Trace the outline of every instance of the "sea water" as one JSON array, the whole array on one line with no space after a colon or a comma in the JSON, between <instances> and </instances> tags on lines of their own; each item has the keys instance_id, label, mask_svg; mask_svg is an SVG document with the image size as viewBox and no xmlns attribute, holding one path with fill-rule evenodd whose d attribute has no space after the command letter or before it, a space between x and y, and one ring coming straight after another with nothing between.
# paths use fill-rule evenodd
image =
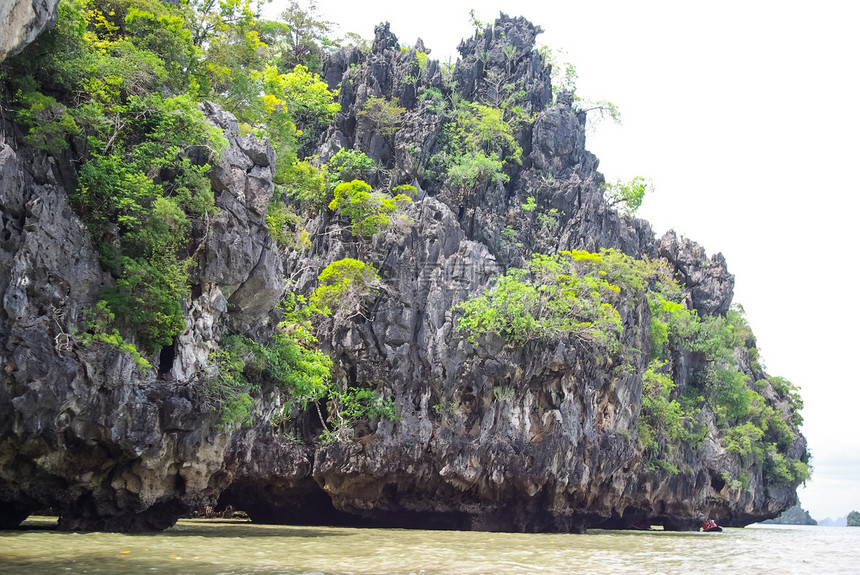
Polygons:
<instances>
[{"instance_id":1,"label":"sea water","mask_svg":"<svg viewBox=\"0 0 860 575\"><path fill-rule=\"evenodd\" d=\"M586 534L529 534L392 529L366 529L262 525L224 520L183 520L163 533L136 535L105 533L66 533L53 530L49 518L30 518L20 530L0 532L0 573L30 574L61 573L128 573L215 574L264 573L292 575L351 574L605 574L642 573L665 574L703 574L772 573L782 575L860 573L860 528L758 525L716 533L652 531L590 531Z\"/></svg>"}]
</instances>

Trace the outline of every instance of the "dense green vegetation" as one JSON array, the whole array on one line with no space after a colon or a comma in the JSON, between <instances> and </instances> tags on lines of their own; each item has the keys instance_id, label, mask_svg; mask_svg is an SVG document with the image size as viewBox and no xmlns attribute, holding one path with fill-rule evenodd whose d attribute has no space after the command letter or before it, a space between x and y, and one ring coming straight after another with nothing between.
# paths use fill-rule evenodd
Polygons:
<instances>
[{"instance_id":1,"label":"dense green vegetation","mask_svg":"<svg viewBox=\"0 0 860 575\"><path fill-rule=\"evenodd\" d=\"M847 526L860 526L860 512L855 511L851 511L847 517Z\"/></svg>"},{"instance_id":2,"label":"dense green vegetation","mask_svg":"<svg viewBox=\"0 0 860 575\"><path fill-rule=\"evenodd\" d=\"M319 275L319 286L311 296L310 301L312 305L322 313L327 314L341 312L360 314L363 300L379 287L379 278L373 265L351 258L345 258L331 263Z\"/></svg>"},{"instance_id":3,"label":"dense green vegetation","mask_svg":"<svg viewBox=\"0 0 860 575\"><path fill-rule=\"evenodd\" d=\"M744 471L737 477L725 478L732 489L745 489L749 481L749 470L757 465L770 485L789 485L804 481L810 476L806 460L792 459L788 454L795 439L790 427L800 424L798 412L802 405L794 387L782 378L770 378L756 365L754 374L740 370L734 356L739 352L755 358L755 339L739 307L731 309L726 316L702 316L683 305L681 287L661 261L635 259L615 250L604 250L597 254L581 251L562 252L553 256L535 254L526 269L511 269L497 278L491 288L453 308L460 313L459 326L472 344L481 345L488 338L501 336L509 344L520 346L534 342L572 338L592 348L594 353L615 363L618 375L630 372L634 358L649 357L649 363L642 375L643 387L639 426L639 443L649 459L649 468L678 472L683 466L684 449L696 450L708 435L708 430L700 421L699 414L704 409L714 414L726 450L737 455ZM640 349L623 333L621 316L626 306L634 305L646 300L650 313L648 348ZM683 390L678 388L674 368L680 350L690 350L696 366ZM771 407L759 392L768 385L793 407L789 413Z\"/></svg>"},{"instance_id":4,"label":"dense green vegetation","mask_svg":"<svg viewBox=\"0 0 860 575\"><path fill-rule=\"evenodd\" d=\"M284 320L278 325L278 329L269 341L260 343L243 334L224 335L221 342L221 349L213 354L215 373L207 388L207 394L216 401L222 411L223 427L230 429L252 424L256 403L252 397L259 393L264 385L273 386L283 392L285 400L272 419L274 424L287 423L292 417L295 406L304 411L310 403L316 407L323 430L323 439L330 439L339 433L348 430L354 421L363 418L396 418L392 398L384 399L371 389L347 387L343 389L332 379L332 359L317 348L310 319L313 315L331 313L326 310L321 310L303 297L291 294L279 307L284 315ZM319 402L326 399L332 410L329 419L323 416Z\"/></svg>"},{"instance_id":5,"label":"dense green vegetation","mask_svg":"<svg viewBox=\"0 0 860 575\"><path fill-rule=\"evenodd\" d=\"M363 120L369 124L369 129L385 137L392 137L400 124L403 114L407 111L404 107L396 105L391 101L381 97L371 96L366 102L358 114L359 119Z\"/></svg>"},{"instance_id":6,"label":"dense green vegetation","mask_svg":"<svg viewBox=\"0 0 860 575\"><path fill-rule=\"evenodd\" d=\"M276 152L275 191L266 220L275 242L284 249L306 250L311 246L303 212L314 213L331 206L353 220L353 232L362 239L402 221L401 209L411 201L407 187L394 191L394 198L362 188L358 178L369 178L377 167L361 151L341 150L327 167L312 159L300 159L339 110L335 95L319 77L323 53L337 46L328 38L330 23L317 19L313 2L306 9L291 1L278 22L260 19L251 0L163 2L159 0L61 0L57 26L2 66L3 101L11 106L26 143L78 167L78 186L70 199L96 239L102 264L116 280L102 295L77 335L80 344L106 343L130 354L144 371L152 367L142 352L154 355L185 328L183 304L190 296L189 271L195 265L192 256L208 221L217 211L207 172L226 148L226 139L204 117L197 104L207 99L218 103L238 117L240 133L270 139ZM225 428L250 423L263 383L272 384L303 407L327 397L335 408L329 419L320 419L327 433L346 426L356 417L393 417L393 406L367 389L340 389L330 378L331 360L316 348L309 317L343 310L371 292L376 276L371 265L349 260L368 271L349 276L350 263L334 262L320 277L321 285L313 300L321 309L288 293L284 321L270 338L258 342L243 334L226 334L212 357L214 369L206 392L222 412ZM367 111L375 123L389 123L399 109L380 105ZM339 185L350 186L362 189L353 194L335 193Z\"/></svg>"},{"instance_id":7,"label":"dense green vegetation","mask_svg":"<svg viewBox=\"0 0 860 575\"><path fill-rule=\"evenodd\" d=\"M397 193L393 198L373 191L370 185L360 180L341 183L334 188L334 199L328 204L330 209L350 218L352 234L360 238L366 238L399 224L408 225L412 221L401 212L412 202L411 197L404 192L414 192L415 188L411 186L400 186L392 190Z\"/></svg>"},{"instance_id":8,"label":"dense green vegetation","mask_svg":"<svg viewBox=\"0 0 860 575\"><path fill-rule=\"evenodd\" d=\"M189 296L188 276L193 248L200 239L191 236L191 229L214 213L214 197L205 174L226 147L222 133L207 122L196 104L206 98L222 104L239 118L242 130L270 138L277 151L276 181L286 187L312 179L306 166L296 161L300 147L312 141L339 108L325 84L297 60L296 54L318 53L299 32L303 27L320 32L319 23L291 6L293 21L265 22L253 15L250 0L206 1L167 3L156 0L62 0L57 27L42 36L20 56L6 63L6 85L27 143L80 166L77 191L71 199L91 231L99 247L101 261L117 281L101 295L101 317L152 353L170 344L185 325L181 302ZM275 205L270 214L270 226L279 244L302 248L310 244L297 219L288 209ZM106 343L113 331L89 331L90 335Z\"/></svg>"},{"instance_id":9,"label":"dense green vegetation","mask_svg":"<svg viewBox=\"0 0 860 575\"><path fill-rule=\"evenodd\" d=\"M520 345L537 340L550 340L561 335L575 335L611 350L616 350L621 332L620 316L616 308L621 302L621 288L605 270L604 259L599 255L581 251L562 252L555 256L535 255L527 269L512 269L497 278L494 287L454 308L462 312L458 327L467 332L469 341L478 345L480 337L500 335L511 343ZM610 258L616 258L621 254L606 251Z\"/></svg>"},{"instance_id":10,"label":"dense green vegetation","mask_svg":"<svg viewBox=\"0 0 860 575\"><path fill-rule=\"evenodd\" d=\"M488 183L507 183L510 179L509 172L513 166L522 164L522 149L514 136L514 129L518 122L526 121L526 114L519 108L512 110L471 102L461 102L451 109L445 107L439 108L449 120L445 124L440 139L440 151L430 159L431 172L446 182L463 197L477 186Z\"/></svg>"}]
</instances>

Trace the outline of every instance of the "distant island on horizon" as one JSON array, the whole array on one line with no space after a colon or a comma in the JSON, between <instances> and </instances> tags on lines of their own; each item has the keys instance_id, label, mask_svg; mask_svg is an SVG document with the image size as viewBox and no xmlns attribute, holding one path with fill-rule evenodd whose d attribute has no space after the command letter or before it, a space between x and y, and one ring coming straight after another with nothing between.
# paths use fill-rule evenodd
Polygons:
<instances>
[{"instance_id":1,"label":"distant island on horizon","mask_svg":"<svg viewBox=\"0 0 860 575\"><path fill-rule=\"evenodd\" d=\"M768 524L810 525L820 525L821 523L812 518L808 511L802 508L799 502L796 505L786 510L778 517L764 521L761 523ZM826 521L830 521L829 517Z\"/></svg>"},{"instance_id":2,"label":"distant island on horizon","mask_svg":"<svg viewBox=\"0 0 860 575\"><path fill-rule=\"evenodd\" d=\"M847 526L847 515L841 516L835 519L831 519L830 517L820 520L816 523L820 526L835 526L842 527Z\"/></svg>"},{"instance_id":3,"label":"distant island on horizon","mask_svg":"<svg viewBox=\"0 0 860 575\"><path fill-rule=\"evenodd\" d=\"M817 520L813 518L808 511L802 508L800 502L784 512L779 516L773 519L768 520L761 522L764 524L807 525L830 526L836 527L855 526L860 526L860 513L853 511L843 516L839 516L835 519L828 517L824 519Z\"/></svg>"}]
</instances>

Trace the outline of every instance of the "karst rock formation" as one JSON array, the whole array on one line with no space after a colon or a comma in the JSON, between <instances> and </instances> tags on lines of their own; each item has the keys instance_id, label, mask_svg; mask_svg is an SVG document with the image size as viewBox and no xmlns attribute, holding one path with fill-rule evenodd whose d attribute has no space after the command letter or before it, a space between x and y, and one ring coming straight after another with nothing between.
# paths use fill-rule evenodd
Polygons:
<instances>
[{"instance_id":1,"label":"karst rock formation","mask_svg":"<svg viewBox=\"0 0 860 575\"><path fill-rule=\"evenodd\" d=\"M485 182L466 196L423 172L437 148L444 122L420 92L443 84L439 63L432 60L416 75L415 53L424 43L403 50L386 24L378 26L371 50L346 49L327 57L322 78L338 90L341 110L310 152L325 162L342 148L361 150L383 167L371 185L410 184L416 187L409 230L380 233L359 243L344 230L342 218L325 209L307 224L313 247L300 252L278 247L266 227L266 210L273 193L274 150L266 140L240 135L235 116L208 102L203 112L228 137L228 148L209 175L218 206L196 250L191 296L184 304L186 329L142 371L128 355L109 345L79 345L74 337L85 313L112 279L101 267L92 238L68 201L74 169L18 142L8 125L0 150L0 527L14 527L29 514L46 510L59 515L62 529L125 531L163 530L194 509L233 507L247 511L253 521L525 531L583 531L588 528L626 528L647 520L674 529L696 529L704 516L732 526L772 517L795 504L795 486L767 482L761 465L750 466L725 448L715 415L704 408L698 418L709 434L698 446L681 448L676 471L651 466L637 438L647 356L633 357L631 369L619 372L614 361L574 338L512 345L500 337L487 337L474 346L457 327L456 305L484 291L496 275L523 264L532 253L614 248L634 257L663 258L683 284L685 301L702 316L727 313L735 284L721 253L708 258L701 246L672 232L656 239L648 222L617 212L604 201L597 158L586 149L586 114L564 93L553 105L549 68L534 46L540 29L525 20L502 15L493 28L464 41L453 74L459 99L492 102L498 74L521 90L534 119L518 128L516 139L524 153L508 182ZM277 304L288 290L309 295L325 265L348 256L374 263L382 283L362 314L322 318L317 327L320 348L332 357L336 379L393 398L397 419L367 419L329 443L316 440L320 426L314 408L299 414L289 434L270 420L286 398L265 384L255 400L253 425L226 430L202 390L211 373L210 353L223 333L269 334L278 322ZM650 312L645 298L633 298L620 307L624 346L647 350ZM372 96L386 98L407 109L393 135L381 134L358 113ZM677 349L673 374L676 390L691 385L699 360L693 351ZM26 16L0 52L12 55L43 26ZM550 230L539 231L523 208L529 198L560 215ZM52 15L51 2L4 3L0 20L25 12ZM773 409L789 410L785 400L768 382L759 392ZM789 457L805 457L806 442L794 427ZM745 352L737 350L736 361L752 382L756 379ZM751 472L743 489L730 484L743 464ZM501 233L513 229L515 242Z\"/></svg>"}]
</instances>

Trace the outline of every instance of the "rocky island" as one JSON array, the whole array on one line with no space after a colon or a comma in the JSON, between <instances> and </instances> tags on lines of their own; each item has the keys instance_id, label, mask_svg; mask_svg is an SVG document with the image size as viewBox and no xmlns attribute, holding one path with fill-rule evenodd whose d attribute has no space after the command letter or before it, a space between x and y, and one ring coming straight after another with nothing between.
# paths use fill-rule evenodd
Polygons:
<instances>
[{"instance_id":1,"label":"rocky island","mask_svg":"<svg viewBox=\"0 0 860 575\"><path fill-rule=\"evenodd\" d=\"M723 257L671 232L657 239L649 225L614 200L584 139L588 111L574 91L553 89L553 67L535 43L540 27L503 14L459 45L460 58L450 67L431 59L422 41L404 46L386 25L377 26L372 44L326 49L306 39L289 41L250 13L215 13L167 2L111 0L15 0L1 15L20 30L2 48L0 165L0 528L14 528L31 513L47 509L60 516L61 529L129 532L164 529L194 509L235 507L259 522L565 532L661 523L666 529L696 529L706 516L735 527L777 516L796 503L796 487L808 477L806 441L799 431L801 401L790 382L764 373L753 333L732 300L734 280Z\"/></svg>"}]
</instances>

